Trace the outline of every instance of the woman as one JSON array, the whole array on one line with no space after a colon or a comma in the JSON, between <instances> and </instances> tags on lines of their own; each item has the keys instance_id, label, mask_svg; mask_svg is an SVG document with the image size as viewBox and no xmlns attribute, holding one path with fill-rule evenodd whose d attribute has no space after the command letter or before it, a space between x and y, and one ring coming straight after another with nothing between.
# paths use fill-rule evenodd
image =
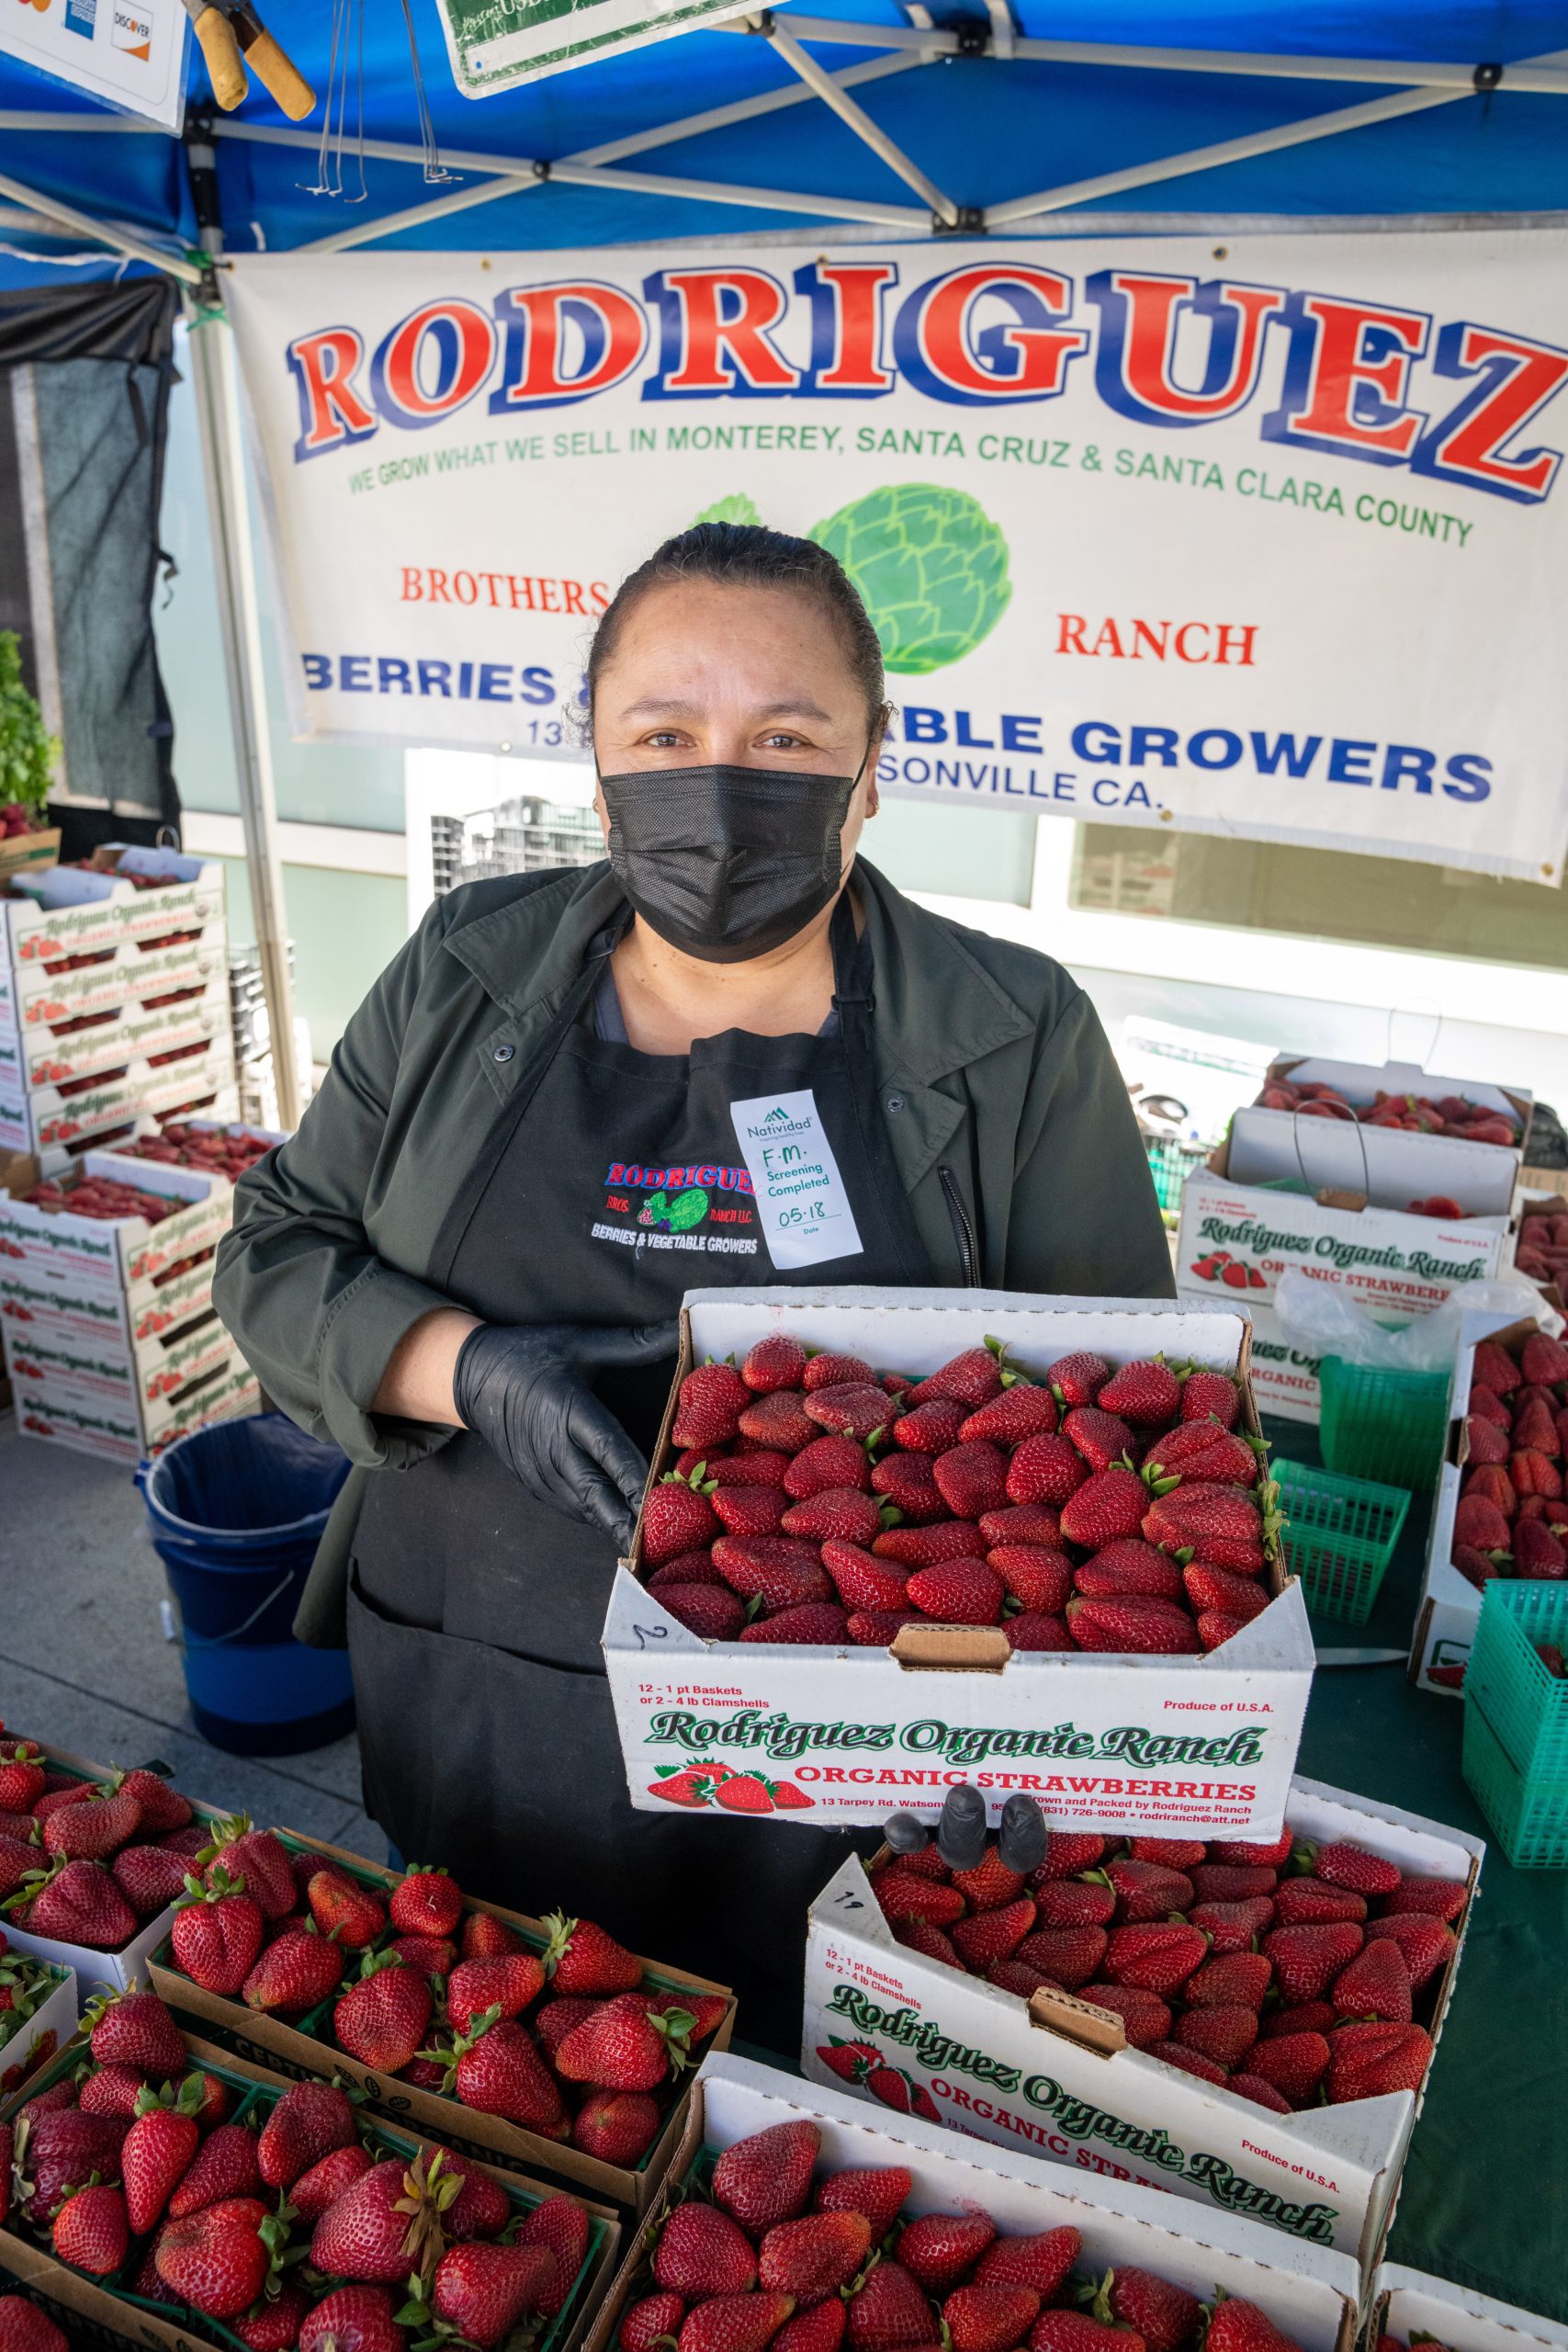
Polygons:
<instances>
[{"instance_id":1,"label":"woman","mask_svg":"<svg viewBox=\"0 0 1568 2352\"><path fill-rule=\"evenodd\" d=\"M303 1427L338 1441L356 1464L321 1549L299 1630L310 1640L349 1639L370 1810L403 1854L444 1862L478 1893L533 1909L586 1910L640 1950L736 1984L750 2035L791 2049L798 2018L805 1911L842 1855L842 1835L800 1826L632 1813L598 1644L617 1551L627 1540L671 1373L672 1319L686 1287L812 1281L1165 1297L1173 1288L1165 1238L1127 1098L1089 999L1047 958L920 911L857 857L887 713L877 638L846 574L823 548L761 528L706 524L671 540L625 582L598 626L586 681L608 864L474 884L438 901L352 1021L299 1133L244 1178L215 1289L221 1314L269 1391ZM810 1102L840 1170L830 1228L804 1244L742 1186L741 1111L784 1093Z\"/></svg>"}]
</instances>

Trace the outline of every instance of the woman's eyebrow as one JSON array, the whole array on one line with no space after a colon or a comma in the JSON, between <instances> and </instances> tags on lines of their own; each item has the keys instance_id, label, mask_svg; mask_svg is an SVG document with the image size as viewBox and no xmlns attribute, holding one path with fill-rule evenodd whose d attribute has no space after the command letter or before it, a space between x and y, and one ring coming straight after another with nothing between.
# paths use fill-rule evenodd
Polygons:
<instances>
[{"instance_id":1,"label":"woman's eyebrow","mask_svg":"<svg viewBox=\"0 0 1568 2352\"><path fill-rule=\"evenodd\" d=\"M624 707L620 714L622 718L699 718L705 715L703 707L688 701L668 698L645 697ZM809 698L788 698L760 707L752 715L756 720L762 722L787 717L805 718L822 724L831 724L831 716Z\"/></svg>"}]
</instances>

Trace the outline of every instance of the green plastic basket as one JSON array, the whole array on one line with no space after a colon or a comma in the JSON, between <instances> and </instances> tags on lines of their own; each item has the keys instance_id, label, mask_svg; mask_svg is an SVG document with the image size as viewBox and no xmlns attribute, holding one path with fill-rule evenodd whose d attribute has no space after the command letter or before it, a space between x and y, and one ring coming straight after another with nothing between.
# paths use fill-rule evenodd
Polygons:
<instances>
[{"instance_id":1,"label":"green plastic basket","mask_svg":"<svg viewBox=\"0 0 1568 2352\"><path fill-rule=\"evenodd\" d=\"M1568 1869L1568 1779L1542 1780L1522 1776L1510 1762L1504 1747L1472 1694L1466 1675L1462 1755L1463 1776L1512 1866L1517 1869Z\"/></svg>"},{"instance_id":2,"label":"green plastic basket","mask_svg":"<svg viewBox=\"0 0 1568 2352\"><path fill-rule=\"evenodd\" d=\"M1568 1657L1568 1583L1493 1578L1483 1587L1480 1619L1465 1677L1465 1698L1482 1707L1513 1769L1531 1782L1568 1784L1568 1682L1552 1675L1536 1652L1537 1643L1555 1644Z\"/></svg>"},{"instance_id":3,"label":"green plastic basket","mask_svg":"<svg viewBox=\"0 0 1568 2352\"><path fill-rule=\"evenodd\" d=\"M1448 1370L1427 1374L1405 1373L1357 1364L1331 1354L1322 1358L1320 1372L1322 1397L1320 1443L1328 1468L1352 1477L1373 1479L1414 1492L1424 1491L1436 1481L1446 1438L1450 1375Z\"/></svg>"},{"instance_id":4,"label":"green plastic basket","mask_svg":"<svg viewBox=\"0 0 1568 2352\"><path fill-rule=\"evenodd\" d=\"M1374 1605L1409 1510L1410 1493L1399 1487L1350 1477L1280 1458L1272 1464L1287 1524L1288 1567L1301 1578L1308 1609L1320 1615L1362 1623Z\"/></svg>"},{"instance_id":5,"label":"green plastic basket","mask_svg":"<svg viewBox=\"0 0 1568 2352\"><path fill-rule=\"evenodd\" d=\"M1145 1135L1145 1151L1158 1202L1162 1210L1174 1212L1179 1209L1182 1188L1188 1176L1207 1160L1210 1146L1181 1143L1171 1139Z\"/></svg>"}]
</instances>

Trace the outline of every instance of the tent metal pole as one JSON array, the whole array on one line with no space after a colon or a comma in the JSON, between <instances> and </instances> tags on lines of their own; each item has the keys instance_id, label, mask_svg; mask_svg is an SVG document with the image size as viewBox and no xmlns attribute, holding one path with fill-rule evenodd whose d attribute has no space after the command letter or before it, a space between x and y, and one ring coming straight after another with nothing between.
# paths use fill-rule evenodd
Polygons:
<instances>
[{"instance_id":1,"label":"tent metal pole","mask_svg":"<svg viewBox=\"0 0 1568 2352\"><path fill-rule=\"evenodd\" d=\"M133 233L108 222L101 222L7 175L0 174L0 194L91 242L142 262L192 287L201 284L201 271L180 255L170 254Z\"/></svg>"},{"instance_id":2,"label":"tent metal pole","mask_svg":"<svg viewBox=\"0 0 1568 2352\"><path fill-rule=\"evenodd\" d=\"M214 555L219 623L221 636L254 931L259 948L280 1124L292 1130L300 1116L284 893L268 734L253 544L250 528L233 329L220 307L204 306L190 320L189 348ZM207 230L203 240L220 243L220 232Z\"/></svg>"},{"instance_id":3,"label":"tent metal pole","mask_svg":"<svg viewBox=\"0 0 1568 2352\"><path fill-rule=\"evenodd\" d=\"M992 231L1042 214L1088 203L1102 197L1176 178L1328 138L1450 104L1473 95L1470 89L1420 89L1311 117L1268 130L1070 183L989 206L984 218Z\"/></svg>"},{"instance_id":4,"label":"tent metal pole","mask_svg":"<svg viewBox=\"0 0 1568 2352\"><path fill-rule=\"evenodd\" d=\"M771 13L766 22L766 36L772 47L858 138L927 203L932 212L951 228L958 223L959 208L859 106Z\"/></svg>"},{"instance_id":5,"label":"tent metal pole","mask_svg":"<svg viewBox=\"0 0 1568 2352\"><path fill-rule=\"evenodd\" d=\"M346 251L410 228L416 228L513 195L530 192L544 185L545 175L525 159L518 159L522 169L448 192L444 196L392 214L360 220L331 234L288 248L294 255L320 255Z\"/></svg>"},{"instance_id":6,"label":"tent metal pole","mask_svg":"<svg viewBox=\"0 0 1568 2352\"><path fill-rule=\"evenodd\" d=\"M552 176L574 184L710 202L903 228L923 233L930 232L930 214L920 209L784 190L770 190L749 186L696 181L598 167L588 168L567 163L552 166Z\"/></svg>"}]
</instances>

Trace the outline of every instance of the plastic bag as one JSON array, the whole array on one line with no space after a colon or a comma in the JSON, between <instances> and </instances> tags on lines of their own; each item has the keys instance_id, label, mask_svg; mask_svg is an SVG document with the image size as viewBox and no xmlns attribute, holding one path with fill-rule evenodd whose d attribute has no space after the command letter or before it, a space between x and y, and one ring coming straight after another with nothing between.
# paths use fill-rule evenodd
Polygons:
<instances>
[{"instance_id":1,"label":"plastic bag","mask_svg":"<svg viewBox=\"0 0 1568 2352\"><path fill-rule=\"evenodd\" d=\"M1402 1326L1383 1325L1352 1305L1339 1287L1292 1267L1279 1276L1273 1306L1290 1344L1319 1358L1329 1354L1352 1363L1391 1371L1426 1373L1447 1369L1456 1359L1465 1314L1494 1316L1499 1324L1532 1317L1555 1337L1562 1326L1537 1289L1517 1278L1467 1283L1439 1307Z\"/></svg>"}]
</instances>

